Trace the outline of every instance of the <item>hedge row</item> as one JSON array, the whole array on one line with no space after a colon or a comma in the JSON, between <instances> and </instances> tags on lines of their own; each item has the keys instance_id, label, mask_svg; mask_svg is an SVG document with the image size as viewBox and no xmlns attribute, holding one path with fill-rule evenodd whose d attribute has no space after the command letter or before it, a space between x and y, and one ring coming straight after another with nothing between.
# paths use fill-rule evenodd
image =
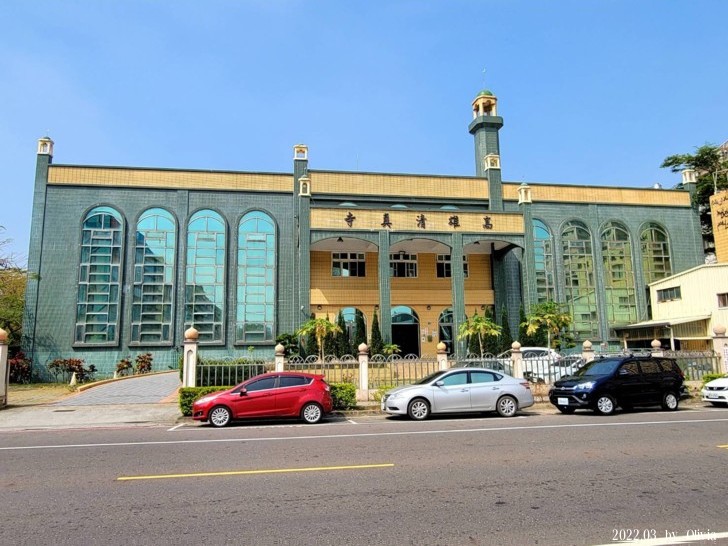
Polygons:
<instances>
[{"instance_id":1,"label":"hedge row","mask_svg":"<svg viewBox=\"0 0 728 546\"><path fill-rule=\"evenodd\" d=\"M192 406L195 401L207 394L233 388L231 387L184 387L179 390L179 402L181 413L185 416L192 416ZM356 386L350 383L334 383L330 385L335 410L344 410L356 407Z\"/></svg>"}]
</instances>

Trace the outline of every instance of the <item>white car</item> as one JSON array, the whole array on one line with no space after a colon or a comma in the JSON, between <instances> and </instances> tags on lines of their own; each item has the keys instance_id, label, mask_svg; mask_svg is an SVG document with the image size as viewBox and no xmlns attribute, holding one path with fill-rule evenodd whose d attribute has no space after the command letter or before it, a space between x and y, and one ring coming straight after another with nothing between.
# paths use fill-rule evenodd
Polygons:
<instances>
[{"instance_id":1,"label":"white car","mask_svg":"<svg viewBox=\"0 0 728 546\"><path fill-rule=\"evenodd\" d=\"M382 411L394 415L406 415L415 420L424 420L432 414L496 411L501 417L512 417L521 409L534 405L534 400L528 381L516 379L504 373L485 368L453 368L449 370L438 371L411 385L398 387L385 393L381 403Z\"/></svg>"},{"instance_id":2,"label":"white car","mask_svg":"<svg viewBox=\"0 0 728 546\"><path fill-rule=\"evenodd\" d=\"M724 406L728 405L728 376L719 378L706 383L701 392L703 401L708 402L716 406Z\"/></svg>"},{"instance_id":3,"label":"white car","mask_svg":"<svg viewBox=\"0 0 728 546\"><path fill-rule=\"evenodd\" d=\"M534 383L551 383L566 373L557 366L562 358L561 355L554 350L546 347L521 347L522 365L522 370L525 377ZM512 349L500 354L496 357L503 366L506 371L512 373Z\"/></svg>"}]
</instances>

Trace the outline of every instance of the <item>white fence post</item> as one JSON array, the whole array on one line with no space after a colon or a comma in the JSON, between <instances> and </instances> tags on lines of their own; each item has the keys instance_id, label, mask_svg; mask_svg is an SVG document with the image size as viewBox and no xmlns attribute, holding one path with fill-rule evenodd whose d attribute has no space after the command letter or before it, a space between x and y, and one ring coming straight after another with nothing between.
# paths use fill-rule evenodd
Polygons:
<instances>
[{"instance_id":1,"label":"white fence post","mask_svg":"<svg viewBox=\"0 0 728 546\"><path fill-rule=\"evenodd\" d=\"M521 349L521 345L518 341L514 341L511 346L512 371L513 377L523 379L523 362Z\"/></svg>"},{"instance_id":2,"label":"white fence post","mask_svg":"<svg viewBox=\"0 0 728 546\"><path fill-rule=\"evenodd\" d=\"M275 371L280 372L284 371L284 361L285 347L280 343L275 346Z\"/></svg>"},{"instance_id":3,"label":"white fence post","mask_svg":"<svg viewBox=\"0 0 728 546\"><path fill-rule=\"evenodd\" d=\"M439 370L443 371L448 369L448 365L447 350L446 344L440 341L437 345L437 356L438 366Z\"/></svg>"},{"instance_id":4,"label":"white fence post","mask_svg":"<svg viewBox=\"0 0 728 546\"><path fill-rule=\"evenodd\" d=\"M717 323L713 328L713 338L712 342L713 346L713 350L719 357L719 361L721 356L723 361L722 371L720 364L715 372L720 373L728 373L728 338L726 335L726 326Z\"/></svg>"},{"instance_id":5,"label":"white fence post","mask_svg":"<svg viewBox=\"0 0 728 546\"><path fill-rule=\"evenodd\" d=\"M359 352L358 354L359 368L359 387L357 391L356 397L358 401L368 401L369 397L369 389L368 368L369 354L368 356L369 348L365 343L361 343L358 348Z\"/></svg>"},{"instance_id":6,"label":"white fence post","mask_svg":"<svg viewBox=\"0 0 728 546\"><path fill-rule=\"evenodd\" d=\"M184 332L183 355L183 387L196 387L196 374L197 354L199 333L196 329L191 327Z\"/></svg>"},{"instance_id":7,"label":"white fence post","mask_svg":"<svg viewBox=\"0 0 728 546\"><path fill-rule=\"evenodd\" d=\"M7 397L9 381L9 367L7 363L8 353L7 336L8 336L7 332L0 328L0 409L4 408L7 404Z\"/></svg>"},{"instance_id":8,"label":"white fence post","mask_svg":"<svg viewBox=\"0 0 728 546\"><path fill-rule=\"evenodd\" d=\"M660 357L665 356L661 347L661 342L656 339L651 342L652 351L651 352L652 356Z\"/></svg>"},{"instance_id":9,"label":"white fence post","mask_svg":"<svg viewBox=\"0 0 728 546\"><path fill-rule=\"evenodd\" d=\"M585 340L582 345L582 357L586 364L594 360L594 354L593 345L591 341Z\"/></svg>"}]
</instances>

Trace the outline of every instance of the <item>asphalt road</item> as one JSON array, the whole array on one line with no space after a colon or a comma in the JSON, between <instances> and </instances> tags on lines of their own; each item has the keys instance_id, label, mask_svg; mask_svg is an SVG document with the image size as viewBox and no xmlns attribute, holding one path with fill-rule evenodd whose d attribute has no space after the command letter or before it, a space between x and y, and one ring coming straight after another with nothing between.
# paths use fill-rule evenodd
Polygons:
<instances>
[{"instance_id":1,"label":"asphalt road","mask_svg":"<svg viewBox=\"0 0 728 546\"><path fill-rule=\"evenodd\" d=\"M221 430L195 425L0 433L0 544L384 544L523 545L614 544L626 538L661 538L656 544L677 543L667 535L687 537L701 544L728 544L728 519L724 480L728 463L728 410L697 408L675 412L647 411L600 417L587 412L570 416L526 412L511 420L492 416L438 418L421 423L379 416L333 419L315 427L289 423L250 423Z\"/></svg>"}]
</instances>

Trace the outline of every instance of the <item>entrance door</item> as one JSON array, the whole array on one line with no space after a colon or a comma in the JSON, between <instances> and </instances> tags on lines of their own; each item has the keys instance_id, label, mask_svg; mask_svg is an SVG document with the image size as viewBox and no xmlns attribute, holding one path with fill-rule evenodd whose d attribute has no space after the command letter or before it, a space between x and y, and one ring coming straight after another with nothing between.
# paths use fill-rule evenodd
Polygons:
<instances>
[{"instance_id":1,"label":"entrance door","mask_svg":"<svg viewBox=\"0 0 728 546\"><path fill-rule=\"evenodd\" d=\"M397 306L392 308L392 343L398 345L400 351L399 356L405 356L409 354L420 355L419 332L419 320L415 311L407 306Z\"/></svg>"},{"instance_id":2,"label":"entrance door","mask_svg":"<svg viewBox=\"0 0 728 546\"><path fill-rule=\"evenodd\" d=\"M400 324L398 325L392 324L392 342L400 347L400 356L404 356L409 354L413 354L419 356L419 325L415 324Z\"/></svg>"}]
</instances>

